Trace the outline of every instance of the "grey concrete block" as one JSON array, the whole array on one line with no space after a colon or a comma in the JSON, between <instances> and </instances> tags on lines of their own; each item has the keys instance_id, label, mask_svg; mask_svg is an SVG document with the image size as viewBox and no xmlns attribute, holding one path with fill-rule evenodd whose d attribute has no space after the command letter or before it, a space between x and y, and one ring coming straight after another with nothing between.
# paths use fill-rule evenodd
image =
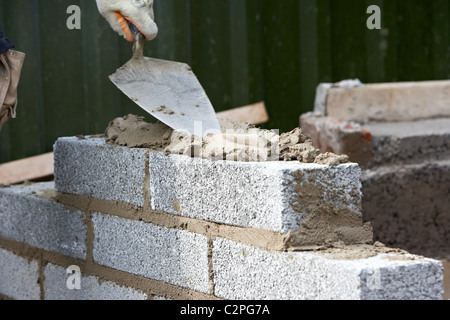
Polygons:
<instances>
[{"instance_id":1,"label":"grey concrete block","mask_svg":"<svg viewBox=\"0 0 450 320\"><path fill-rule=\"evenodd\" d=\"M270 252L255 248L225 239L217 238L213 244L213 263L215 295L221 298L239 300L342 300L392 300L396 299L411 300L442 299L443 289L443 269L441 262L411 255L390 253L379 254L361 250L340 250L321 252L298 252L292 253Z\"/></svg>"},{"instance_id":2,"label":"grey concrete block","mask_svg":"<svg viewBox=\"0 0 450 320\"><path fill-rule=\"evenodd\" d=\"M345 121L367 122L374 121L413 121L421 119L430 119L450 116L450 108L448 108L448 102L450 99L450 81L445 80L443 81L434 81L368 84L363 86L351 89L345 88L333 88L328 91L327 99L326 114L331 117Z\"/></svg>"},{"instance_id":3,"label":"grey concrete block","mask_svg":"<svg viewBox=\"0 0 450 320\"><path fill-rule=\"evenodd\" d=\"M319 84L316 91L316 95L314 107L314 112L318 113L326 117L328 111L327 106L328 108L328 95L329 91L333 88L339 88L350 89L357 88L363 86L363 85L359 79L347 79L349 80L344 80L340 82L334 83L323 83Z\"/></svg>"},{"instance_id":4,"label":"grey concrete block","mask_svg":"<svg viewBox=\"0 0 450 320\"><path fill-rule=\"evenodd\" d=\"M314 113L308 113L301 116L300 120L302 129L307 136L313 141L314 146L323 152L330 151L340 154L347 154L353 162L358 163L362 169L374 168L378 166L401 164L412 164L432 160L439 160L450 159L450 118L428 119L404 122L373 122L362 124L340 121L330 117L324 117Z\"/></svg>"},{"instance_id":5,"label":"grey concrete block","mask_svg":"<svg viewBox=\"0 0 450 320\"><path fill-rule=\"evenodd\" d=\"M314 146L322 152L333 152L337 154L343 154L348 155L351 161L359 164L361 168L365 169L372 159L373 155L371 144L373 138L370 132L362 129L360 124L346 122L342 121L316 113L309 112L300 116L300 125L304 134L310 138Z\"/></svg>"},{"instance_id":6,"label":"grey concrete block","mask_svg":"<svg viewBox=\"0 0 450 320\"><path fill-rule=\"evenodd\" d=\"M361 214L360 169L356 164L346 164L338 166L329 166L296 162L265 162L253 163L213 161L177 155L168 156L154 151L150 156L150 176L151 204L153 209L173 214L230 225L267 230L285 233L294 232L301 228L305 219L312 217L310 204L329 203L335 208L347 208L362 220Z\"/></svg>"},{"instance_id":7,"label":"grey concrete block","mask_svg":"<svg viewBox=\"0 0 450 320\"><path fill-rule=\"evenodd\" d=\"M0 248L0 293L10 298L17 300L40 300L40 286L38 282L39 278L39 265L37 260L32 260L20 257L9 251Z\"/></svg>"},{"instance_id":8,"label":"grey concrete block","mask_svg":"<svg viewBox=\"0 0 450 320\"><path fill-rule=\"evenodd\" d=\"M106 144L104 138L92 138L80 139L74 138L61 138L57 140L54 147L55 157L55 183L57 191L64 193L91 196L99 199L123 202L142 207L144 203L144 193L145 163L148 151L144 149L134 149L122 147L114 147Z\"/></svg>"},{"instance_id":9,"label":"grey concrete block","mask_svg":"<svg viewBox=\"0 0 450 320\"><path fill-rule=\"evenodd\" d=\"M44 287L45 300L147 300L147 294L133 288L121 286L113 282L109 281L101 280L97 277L91 276L80 275L80 289L72 288L71 290L67 285L67 281L71 275L68 273L66 268L48 263L45 268L44 273L45 278Z\"/></svg>"},{"instance_id":10,"label":"grey concrete block","mask_svg":"<svg viewBox=\"0 0 450 320\"><path fill-rule=\"evenodd\" d=\"M322 83L317 87L314 107L314 111L323 116L326 116L327 108L326 110L327 104L328 91L332 88L333 84L329 83Z\"/></svg>"},{"instance_id":11,"label":"grey concrete block","mask_svg":"<svg viewBox=\"0 0 450 320\"><path fill-rule=\"evenodd\" d=\"M374 238L388 245L406 249L411 252L435 258L450 258L450 160L445 161L432 161L414 165L386 166L364 171L362 180L364 197L363 206L364 219L371 221L374 233Z\"/></svg>"},{"instance_id":12,"label":"grey concrete block","mask_svg":"<svg viewBox=\"0 0 450 320\"><path fill-rule=\"evenodd\" d=\"M365 130L371 134L371 148L372 158L367 165L368 168L394 164L408 164L421 163L425 161L450 159L450 118L437 118L406 122L399 122L393 123L389 122L373 123L368 123L360 126Z\"/></svg>"},{"instance_id":13,"label":"grey concrete block","mask_svg":"<svg viewBox=\"0 0 450 320\"><path fill-rule=\"evenodd\" d=\"M86 236L86 226L84 222L84 213L51 201L37 197L38 194L54 188L54 184L50 182L27 185L23 185L4 188L0 188L0 237L26 243L31 246L51 251L76 258L84 258L86 254L85 238Z\"/></svg>"},{"instance_id":14,"label":"grey concrete block","mask_svg":"<svg viewBox=\"0 0 450 320\"><path fill-rule=\"evenodd\" d=\"M177 229L170 229L139 221L134 221L97 213L93 215L94 230L95 234L93 256L96 263L137 275L161 281L205 293L209 293L208 241L204 236Z\"/></svg>"}]
</instances>

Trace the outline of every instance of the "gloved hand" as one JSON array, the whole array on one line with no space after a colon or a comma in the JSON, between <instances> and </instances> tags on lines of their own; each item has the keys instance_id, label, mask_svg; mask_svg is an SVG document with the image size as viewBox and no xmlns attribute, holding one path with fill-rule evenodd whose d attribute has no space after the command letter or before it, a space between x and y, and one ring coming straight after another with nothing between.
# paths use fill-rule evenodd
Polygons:
<instances>
[{"instance_id":1,"label":"gloved hand","mask_svg":"<svg viewBox=\"0 0 450 320\"><path fill-rule=\"evenodd\" d=\"M146 40L153 40L156 36L158 32L158 27L154 21L153 0L96 0L99 11L109 23L114 31L125 38L127 41L131 42L135 41L133 32L130 30L129 23L134 24L140 32L144 35Z\"/></svg>"}]
</instances>

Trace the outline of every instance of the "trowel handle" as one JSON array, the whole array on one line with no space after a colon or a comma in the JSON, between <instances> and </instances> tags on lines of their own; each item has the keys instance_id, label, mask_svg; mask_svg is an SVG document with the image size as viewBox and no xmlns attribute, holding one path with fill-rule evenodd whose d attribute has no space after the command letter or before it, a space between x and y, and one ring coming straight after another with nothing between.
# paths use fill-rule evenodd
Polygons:
<instances>
[{"instance_id":1,"label":"trowel handle","mask_svg":"<svg viewBox=\"0 0 450 320\"><path fill-rule=\"evenodd\" d=\"M134 36L135 40L133 47L133 58L135 59L139 59L143 58L143 54L145 39L144 35L143 35L133 23L129 23L129 25L130 29Z\"/></svg>"}]
</instances>

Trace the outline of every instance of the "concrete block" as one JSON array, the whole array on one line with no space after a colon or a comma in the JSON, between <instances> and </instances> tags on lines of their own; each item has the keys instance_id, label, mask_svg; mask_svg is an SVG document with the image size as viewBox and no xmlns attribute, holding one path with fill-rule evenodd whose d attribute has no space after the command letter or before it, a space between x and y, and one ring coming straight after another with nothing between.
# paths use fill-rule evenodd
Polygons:
<instances>
[{"instance_id":1,"label":"concrete block","mask_svg":"<svg viewBox=\"0 0 450 320\"><path fill-rule=\"evenodd\" d=\"M370 168L394 164L410 164L450 159L450 118L438 118L413 121L391 123L393 122L368 123L361 126L362 130L369 132L372 138L370 145L372 158L366 166Z\"/></svg>"},{"instance_id":2,"label":"concrete block","mask_svg":"<svg viewBox=\"0 0 450 320\"><path fill-rule=\"evenodd\" d=\"M255 248L225 239L219 238L213 242L213 263L215 295L222 298L234 300L395 300L441 300L443 293L443 265L438 261L401 253L379 253L375 249L335 249L322 252L296 252L292 253L270 252Z\"/></svg>"},{"instance_id":3,"label":"concrete block","mask_svg":"<svg viewBox=\"0 0 450 320\"><path fill-rule=\"evenodd\" d=\"M361 168L367 167L373 157L372 144L372 134L368 131L363 129L359 124L347 122L324 116L318 113L314 113L310 112L302 115L300 118L300 125L304 134L312 140L314 146L322 152L332 152L338 154L343 154L348 155L351 161L359 164Z\"/></svg>"},{"instance_id":4,"label":"concrete block","mask_svg":"<svg viewBox=\"0 0 450 320\"><path fill-rule=\"evenodd\" d=\"M118 201L132 204L140 207L144 206L144 185L147 150L121 147L114 147L106 144L104 138L89 138L81 139L75 137L71 138L61 138L57 140L54 147L55 159L55 180L56 190L63 193L83 195L105 200Z\"/></svg>"},{"instance_id":5,"label":"concrete block","mask_svg":"<svg viewBox=\"0 0 450 320\"><path fill-rule=\"evenodd\" d=\"M450 117L450 108L448 108L448 102L450 99L450 81L426 81L422 82L385 83L373 84L369 84L351 89L334 87L328 91L326 107L326 115L339 120L360 122L383 121L412 121L422 119L429 119L441 117Z\"/></svg>"},{"instance_id":6,"label":"concrete block","mask_svg":"<svg viewBox=\"0 0 450 320\"><path fill-rule=\"evenodd\" d=\"M301 116L300 122L303 131L313 142L314 146L324 152L328 151L348 155L351 161L357 163L364 169L387 165L420 163L424 161L450 159L450 118L429 119L404 122L373 122L362 124L342 121L329 117L324 117L314 113L308 113Z\"/></svg>"},{"instance_id":7,"label":"concrete block","mask_svg":"<svg viewBox=\"0 0 450 320\"><path fill-rule=\"evenodd\" d=\"M177 229L169 229L140 221L136 221L95 213L93 219L95 236L93 253L94 261L98 264L148 278L163 281L175 285L205 293L209 293L208 241L204 236Z\"/></svg>"},{"instance_id":8,"label":"concrete block","mask_svg":"<svg viewBox=\"0 0 450 320\"><path fill-rule=\"evenodd\" d=\"M371 242L371 230L362 225L361 208L360 176L361 170L356 164L346 164L338 166L329 166L314 164L303 164L299 162L267 162L251 163L220 161L213 161L177 155L167 156L159 152L151 152L150 157L150 177L151 205L154 210L229 225L273 231L291 235L290 244L295 245L313 245L340 240L351 243Z\"/></svg>"},{"instance_id":9,"label":"concrete block","mask_svg":"<svg viewBox=\"0 0 450 320\"><path fill-rule=\"evenodd\" d=\"M362 180L364 197L363 206L364 219L372 223L374 234L374 238L388 245L406 249L411 252L435 258L450 258L450 252L450 160L442 161L425 162L421 164L396 166L386 166L364 171Z\"/></svg>"},{"instance_id":10,"label":"concrete block","mask_svg":"<svg viewBox=\"0 0 450 320\"><path fill-rule=\"evenodd\" d=\"M67 285L67 281L70 275L65 268L50 263L45 266L44 273L45 278L44 287L45 300L109 300L113 301L122 300L147 300L147 295L133 288L121 286L111 281L100 280L98 277L80 275L80 289L69 289Z\"/></svg>"},{"instance_id":11,"label":"concrete block","mask_svg":"<svg viewBox=\"0 0 450 320\"><path fill-rule=\"evenodd\" d=\"M9 251L0 248L0 293L10 298L17 300L40 300L39 270L39 265L37 260L32 260L20 257Z\"/></svg>"},{"instance_id":12,"label":"concrete block","mask_svg":"<svg viewBox=\"0 0 450 320\"><path fill-rule=\"evenodd\" d=\"M41 193L53 189L54 184L50 182L36 184L15 186L4 188L0 188L0 237L6 238L19 242L23 242L34 247L58 253L75 258L85 258L86 252L85 238L86 236L86 226L84 222L84 213L51 201L36 197Z\"/></svg>"},{"instance_id":13,"label":"concrete block","mask_svg":"<svg viewBox=\"0 0 450 320\"><path fill-rule=\"evenodd\" d=\"M314 111L320 114L321 115L325 116L327 111L327 104L328 94L329 90L333 87L333 84L329 83L320 83L316 90L316 94L314 107Z\"/></svg>"}]
</instances>

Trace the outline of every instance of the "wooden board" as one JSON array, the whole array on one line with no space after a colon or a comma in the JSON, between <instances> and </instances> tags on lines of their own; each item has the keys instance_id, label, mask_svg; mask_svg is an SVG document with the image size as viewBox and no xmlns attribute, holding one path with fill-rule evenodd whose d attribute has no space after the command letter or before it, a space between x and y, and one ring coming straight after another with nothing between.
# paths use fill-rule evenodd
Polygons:
<instances>
[{"instance_id":1,"label":"wooden board","mask_svg":"<svg viewBox=\"0 0 450 320\"><path fill-rule=\"evenodd\" d=\"M54 169L54 162L53 153L49 153L37 156L3 164L0 165L0 185L9 185L43 178L49 176L53 175Z\"/></svg>"}]
</instances>

